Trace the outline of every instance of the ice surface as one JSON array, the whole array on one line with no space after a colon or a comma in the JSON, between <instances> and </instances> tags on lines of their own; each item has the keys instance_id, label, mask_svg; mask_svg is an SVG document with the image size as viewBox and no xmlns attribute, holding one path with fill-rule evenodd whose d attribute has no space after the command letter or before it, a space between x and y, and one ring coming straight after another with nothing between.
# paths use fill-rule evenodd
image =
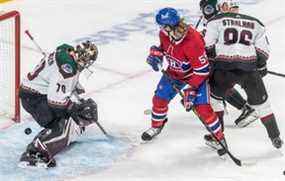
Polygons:
<instances>
[{"instance_id":1,"label":"ice surface","mask_svg":"<svg viewBox=\"0 0 285 181\"><path fill-rule=\"evenodd\" d=\"M51 51L59 44L65 42L72 43L89 38L95 40L99 45L99 53L98 62L91 68L95 71L87 80L83 75L82 82L86 87L87 91L86 96L90 96L98 102L100 121L114 136L123 136L131 139L131 143L120 140L111 143L102 138L96 128L95 135L91 134L83 143L75 144L72 148L57 156L59 166L53 170L43 171L20 170L15 164L27 143L32 140L32 135L28 136L24 135L23 130L28 126L33 128L33 134L36 133L35 123L27 122L20 125L13 126L0 132L0 180L87 180L156 180L232 181L265 180L279 181L285 179L282 173L285 168L285 160L281 150L275 150L267 137L265 129L259 121L243 129L233 127L233 121L240 113L229 106L229 113L225 119L226 128L225 132L231 152L242 160L254 162L254 165L239 168L232 163L230 159L222 160L210 148L206 147L202 138L206 131L192 113L186 113L181 106L177 97L170 105L169 122L159 137L149 144L140 144L140 134L151 125L149 116L143 115L143 110L151 108L151 98L157 82L161 75L151 71L145 60L149 47L153 44L157 44L157 27L153 21L153 14L161 7L170 6L178 8L184 13L188 21L194 24L199 14L198 1L180 0L173 1L163 0L152 1L148 0L135 1L131 0L83 0L79 1L71 0L50 1L22 0L4 4L2 9L18 9L22 14L22 32L28 28L44 50ZM244 0L241 6L242 13L253 15L263 21L266 25L272 49L268 65L269 69L283 73L285 40L284 36L285 24L284 0ZM285 131L284 92L285 88L284 79L272 75L268 75L264 78L273 108L283 137ZM31 69L41 56L30 41L23 34L22 77Z\"/></svg>"}]
</instances>

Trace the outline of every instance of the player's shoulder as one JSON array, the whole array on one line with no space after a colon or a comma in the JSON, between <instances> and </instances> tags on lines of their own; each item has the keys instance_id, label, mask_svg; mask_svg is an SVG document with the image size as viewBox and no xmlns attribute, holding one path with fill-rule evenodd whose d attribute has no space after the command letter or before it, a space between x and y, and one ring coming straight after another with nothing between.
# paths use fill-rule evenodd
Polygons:
<instances>
[{"instance_id":1,"label":"player's shoulder","mask_svg":"<svg viewBox=\"0 0 285 181\"><path fill-rule=\"evenodd\" d=\"M56 63L58 67L58 69L60 73L65 79L68 78L72 77L77 74L78 68L77 69L77 64L71 56L69 55L68 50L68 49L72 49L74 48L70 45L66 44L61 44L63 45L58 46L56 50L55 57Z\"/></svg>"},{"instance_id":2,"label":"player's shoulder","mask_svg":"<svg viewBox=\"0 0 285 181\"><path fill-rule=\"evenodd\" d=\"M190 26L186 36L186 40L187 39L189 43L187 43L194 46L198 45L202 45L202 46L204 45L204 41L202 35L201 37L201 33L194 28Z\"/></svg>"},{"instance_id":3,"label":"player's shoulder","mask_svg":"<svg viewBox=\"0 0 285 181\"><path fill-rule=\"evenodd\" d=\"M247 15L238 13L233 13L227 12L229 13L221 13L216 15L210 19L209 18L208 23L213 22L219 20L225 19L226 18L239 19L253 21L261 25L261 26L265 26L264 25L259 19L252 16Z\"/></svg>"},{"instance_id":4,"label":"player's shoulder","mask_svg":"<svg viewBox=\"0 0 285 181\"><path fill-rule=\"evenodd\" d=\"M168 35L166 31L165 33L165 31L161 29L159 32L159 36L161 40L168 39Z\"/></svg>"},{"instance_id":5,"label":"player's shoulder","mask_svg":"<svg viewBox=\"0 0 285 181\"><path fill-rule=\"evenodd\" d=\"M184 46L188 49L195 50L198 52L200 52L204 50L205 49L205 45L204 40L200 33L201 32L199 32L195 29L191 27L190 27L185 38L185 40L186 46Z\"/></svg>"}]
</instances>

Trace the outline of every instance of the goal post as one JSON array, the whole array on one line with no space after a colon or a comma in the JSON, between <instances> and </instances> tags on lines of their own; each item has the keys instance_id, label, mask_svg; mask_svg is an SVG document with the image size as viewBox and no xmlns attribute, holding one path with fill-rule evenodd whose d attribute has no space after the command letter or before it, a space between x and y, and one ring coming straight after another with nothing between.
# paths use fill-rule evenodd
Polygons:
<instances>
[{"instance_id":1,"label":"goal post","mask_svg":"<svg viewBox=\"0 0 285 181\"><path fill-rule=\"evenodd\" d=\"M17 11L13 11L5 12L1 11L0 14L0 115L6 117L10 118L16 122L20 122L20 103L19 98L20 76L20 17L20 13Z\"/></svg>"}]
</instances>

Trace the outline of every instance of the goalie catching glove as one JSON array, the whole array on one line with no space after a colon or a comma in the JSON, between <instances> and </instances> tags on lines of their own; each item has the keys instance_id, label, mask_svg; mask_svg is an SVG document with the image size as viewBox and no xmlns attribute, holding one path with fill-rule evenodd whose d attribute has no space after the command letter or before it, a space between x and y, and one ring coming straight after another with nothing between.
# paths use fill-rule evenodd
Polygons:
<instances>
[{"instance_id":1,"label":"goalie catching glove","mask_svg":"<svg viewBox=\"0 0 285 181\"><path fill-rule=\"evenodd\" d=\"M86 100L83 99L81 100L81 104L72 103L70 110L70 114L73 119L80 127L84 127L89 125L97 121L98 119L98 114L97 105L95 101L92 99L90 98Z\"/></svg>"}]
</instances>

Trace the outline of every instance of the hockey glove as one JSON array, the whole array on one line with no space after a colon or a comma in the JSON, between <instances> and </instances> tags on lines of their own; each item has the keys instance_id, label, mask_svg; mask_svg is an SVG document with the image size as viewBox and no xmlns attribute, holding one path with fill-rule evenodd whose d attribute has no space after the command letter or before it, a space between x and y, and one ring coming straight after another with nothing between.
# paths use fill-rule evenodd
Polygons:
<instances>
[{"instance_id":1,"label":"hockey glove","mask_svg":"<svg viewBox=\"0 0 285 181\"><path fill-rule=\"evenodd\" d=\"M154 71L159 71L161 69L162 65L163 58L163 54L162 50L158 47L156 46L152 46L150 49L150 53L148 57L147 58L147 63L151 66Z\"/></svg>"},{"instance_id":2,"label":"hockey glove","mask_svg":"<svg viewBox=\"0 0 285 181\"><path fill-rule=\"evenodd\" d=\"M264 77L267 73L267 68L266 63L264 66L260 67L257 68L257 70L261 76L262 77Z\"/></svg>"},{"instance_id":3,"label":"hockey glove","mask_svg":"<svg viewBox=\"0 0 285 181\"><path fill-rule=\"evenodd\" d=\"M82 127L87 126L97 121L98 120L98 116L97 105L95 101L92 99L90 98L86 100L82 100L81 104L77 104L77 111L71 114L71 116L76 123L80 126Z\"/></svg>"},{"instance_id":4,"label":"hockey glove","mask_svg":"<svg viewBox=\"0 0 285 181\"><path fill-rule=\"evenodd\" d=\"M191 110L194 104L195 99L197 95L197 92L191 87L183 90L184 94L183 100L183 104L187 112Z\"/></svg>"}]
</instances>

